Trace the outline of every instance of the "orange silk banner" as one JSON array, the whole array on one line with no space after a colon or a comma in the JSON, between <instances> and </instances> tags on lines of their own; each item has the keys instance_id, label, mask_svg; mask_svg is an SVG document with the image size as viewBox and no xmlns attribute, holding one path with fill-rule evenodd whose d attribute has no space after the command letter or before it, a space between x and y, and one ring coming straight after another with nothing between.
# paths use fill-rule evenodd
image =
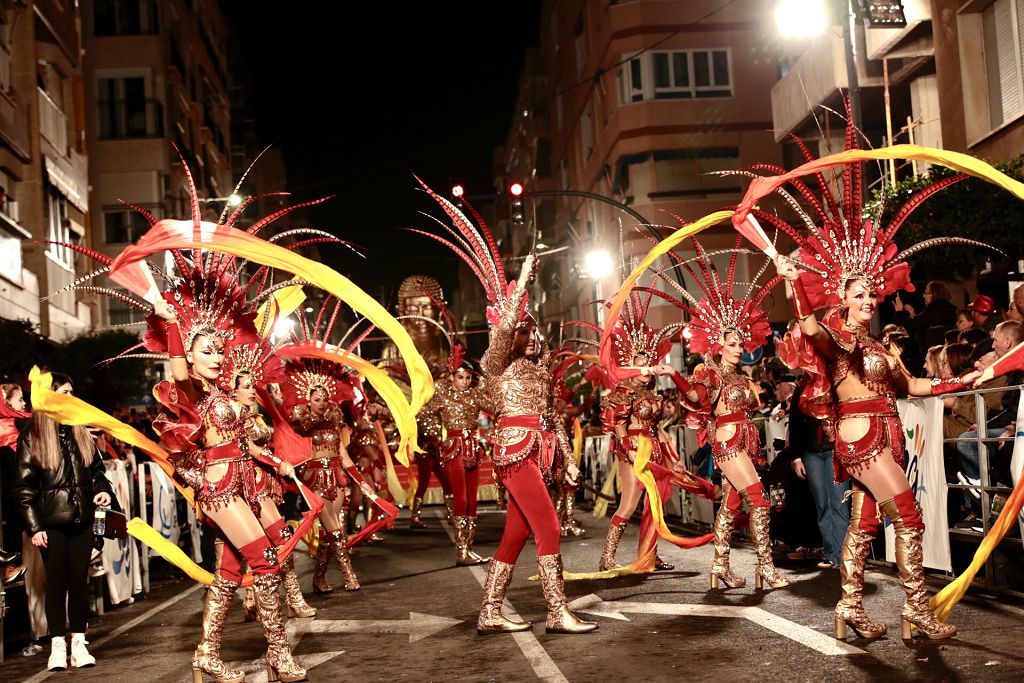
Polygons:
<instances>
[{"instance_id":1,"label":"orange silk banner","mask_svg":"<svg viewBox=\"0 0 1024 683\"><path fill-rule=\"evenodd\" d=\"M135 293L144 295L151 287L133 266L154 253L172 250L203 249L233 256L290 273L334 295L379 328L395 343L401 354L411 381L412 396L411 403L391 407L402 438L399 457L408 449L417 450L415 415L433 395L433 381L428 366L417 351L409 334L395 318L375 300L346 278L327 266L232 227L205 222L196 231L192 222L165 219L158 222L135 244L122 251L111 265L110 278Z\"/></svg>"},{"instance_id":2,"label":"orange silk banner","mask_svg":"<svg viewBox=\"0 0 1024 683\"><path fill-rule=\"evenodd\" d=\"M338 347L317 342L305 342L296 344L288 344L280 347L275 351L276 355L291 358L316 358L341 364L351 368L366 379L377 391L390 409L401 432L402 424L400 417L408 415L413 409L398 386L387 372L358 356ZM405 467L409 466L408 451L401 447L394 457ZM411 412L413 428L412 437L415 440L415 412ZM402 432L404 445L406 435Z\"/></svg>"},{"instance_id":3,"label":"orange silk banner","mask_svg":"<svg viewBox=\"0 0 1024 683\"><path fill-rule=\"evenodd\" d=\"M909 144L903 144L871 150L849 150L811 161L783 175L759 177L752 179L748 190L732 218L733 226L745 236L747 219L757 203L790 181L808 175L820 172L849 163L872 160L909 159L941 165L963 173L983 179L1005 189L1019 198L1024 200L1024 184L1004 174L985 162L966 154Z\"/></svg>"},{"instance_id":4,"label":"orange silk banner","mask_svg":"<svg viewBox=\"0 0 1024 683\"><path fill-rule=\"evenodd\" d=\"M58 423L75 426L90 426L100 429L114 438L139 448L150 456L168 476L182 495L194 506L194 500L191 489L182 487L174 478L174 468L168 459L168 454L157 444L135 429L86 402L71 395L59 394L51 390L52 382L51 373L42 371L34 365L29 375L32 407Z\"/></svg>"},{"instance_id":5,"label":"orange silk banner","mask_svg":"<svg viewBox=\"0 0 1024 683\"><path fill-rule=\"evenodd\" d=\"M603 361L612 357L611 344L611 335L617 323L622 308L633 287L646 270L685 239L702 231L707 228L727 220L733 215L731 211L722 210L709 214L677 230L653 247L634 269L622 284L611 302L610 307L605 313L605 326L601 336L600 356ZM604 363L605 370L612 374L615 370L615 363ZM615 381L621 381L622 377L618 377Z\"/></svg>"}]
</instances>

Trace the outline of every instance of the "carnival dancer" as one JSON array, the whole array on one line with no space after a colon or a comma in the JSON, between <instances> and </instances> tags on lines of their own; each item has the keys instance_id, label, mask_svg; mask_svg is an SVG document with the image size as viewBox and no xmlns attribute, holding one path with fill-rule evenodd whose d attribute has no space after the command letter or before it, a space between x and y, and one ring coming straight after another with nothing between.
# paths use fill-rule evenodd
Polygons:
<instances>
[{"instance_id":1,"label":"carnival dancer","mask_svg":"<svg viewBox=\"0 0 1024 683\"><path fill-rule=\"evenodd\" d=\"M429 367L435 383L446 378L448 371L447 364L451 346L437 320L442 314L444 295L440 284L434 277L416 274L407 277L400 283L397 296L396 314ZM424 497L428 489L432 473L440 483L449 519L453 516L453 494L447 471L441 462L442 438L441 420L436 408L425 406L416 416L422 452L415 454L417 485L413 497L410 519L410 529L428 528L421 518ZM381 356L386 363L399 357L397 346L387 343Z\"/></svg>"},{"instance_id":2,"label":"carnival dancer","mask_svg":"<svg viewBox=\"0 0 1024 683\"><path fill-rule=\"evenodd\" d=\"M349 504L349 527L354 529L357 515L362 509L365 525L372 524L384 514L375 509L372 498L363 493L377 491L384 500L393 500L387 481L387 462L390 452L387 441L381 441L381 431L392 431L385 429L382 423L388 416L387 408L379 404L372 392L372 387L366 387L366 396L364 401L345 403L347 421L351 427L350 454L358 472L362 474L368 487L356 491ZM375 531L366 538L366 543L380 543L385 538Z\"/></svg>"},{"instance_id":3,"label":"carnival dancer","mask_svg":"<svg viewBox=\"0 0 1024 683\"><path fill-rule=\"evenodd\" d=\"M318 593L331 593L334 589L325 579L331 561L336 563L343 577L345 590L358 591L360 586L351 561L347 538L347 498L350 485L353 481L366 495L372 495L374 491L361 476L344 443L345 415L341 404L346 401L356 402L352 375L339 364L319 359L289 360L286 366L287 379L282 385L289 420L299 434L309 437L312 443L313 457L302 468L303 481L324 499L324 507L319 516L321 528L318 541L313 586ZM359 400L365 400L360 392Z\"/></svg>"},{"instance_id":4,"label":"carnival dancer","mask_svg":"<svg viewBox=\"0 0 1024 683\"><path fill-rule=\"evenodd\" d=\"M495 473L507 490L509 496L504 533L497 552L489 564L477 626L478 634L504 633L529 630L530 623L509 620L500 612L516 561L532 531L536 542L540 580L547 604L546 631L553 633L585 633L597 629L597 624L580 620L569 610L564 591L559 522L545 484L545 474L550 475L557 450L561 450L567 460L564 476L575 481L579 475L564 428L552 409L551 378L548 355L538 334L536 322L527 312L526 286L534 274L535 258L532 254L524 260L519 280L506 282L503 265L492 235L477 214L479 229L453 204L423 185L424 189L438 202L454 223L463 249L443 237L422 232L451 248L468 263L481 282L491 304L486 311L491 330L489 346L481 361L488 395L494 400L497 421L493 433L493 459Z\"/></svg>"},{"instance_id":5,"label":"carnival dancer","mask_svg":"<svg viewBox=\"0 0 1024 683\"><path fill-rule=\"evenodd\" d=\"M824 177L817 174L818 191L826 203L810 203L816 217L800 212L810 234L806 237L777 217L756 210L753 215L788 233L801 249L798 263L779 257L776 262L780 275L791 282L800 335L787 338L779 354L792 366L805 368L815 378L800 400L806 414L836 418L834 466L838 483L853 478L850 525L842 549L841 577L843 594L835 609L835 637L844 639L848 625L864 638L875 639L887 633L887 625L870 620L862 604L864 566L883 514L891 519L895 535L895 556L907 598L901 614L901 635L908 640L915 629L935 640L956 635L956 626L938 621L929 604L923 566L923 514L902 466L905 453L903 426L896 409L897 395L930 396L971 387L980 373L972 372L948 379L924 379L912 377L888 348L869 332L869 325L880 303L891 293L913 289L906 257L929 246L954 243L987 246L964 238L936 238L899 252L893 238L908 216L924 199L965 176L954 176L932 184L909 199L886 227L863 218L860 161L840 165L844 191L841 200L834 198ZM847 125L846 150L856 150L857 130ZM801 194L812 192L797 176L790 183ZM813 311L827 308L820 321ZM764 167L766 171L784 173L783 169Z\"/></svg>"},{"instance_id":6,"label":"carnival dancer","mask_svg":"<svg viewBox=\"0 0 1024 683\"><path fill-rule=\"evenodd\" d=\"M441 452L441 458L447 470L453 493L453 518L456 540L456 566L480 564L489 561L473 551L477 519L477 494L479 486L479 465L484 456L484 450L479 434L478 418L481 411L493 412L492 402L480 386L473 387L473 371L469 363L464 360L464 348L456 343L449 358L449 380L435 384L435 396L432 402L437 406L447 437Z\"/></svg>"}]
</instances>

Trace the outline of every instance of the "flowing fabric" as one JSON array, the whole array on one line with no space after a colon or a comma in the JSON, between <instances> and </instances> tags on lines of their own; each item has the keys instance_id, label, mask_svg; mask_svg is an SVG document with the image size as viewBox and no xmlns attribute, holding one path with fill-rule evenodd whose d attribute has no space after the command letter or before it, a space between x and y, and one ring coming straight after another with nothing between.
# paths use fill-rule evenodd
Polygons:
<instances>
[{"instance_id":1,"label":"flowing fabric","mask_svg":"<svg viewBox=\"0 0 1024 683\"><path fill-rule=\"evenodd\" d=\"M375 495L369 497L374 506L383 512L385 516L374 521L366 523L360 531L348 539L348 545L350 549L357 546L379 530L383 528L392 528L399 512L398 508L389 502Z\"/></svg>"},{"instance_id":2,"label":"flowing fabric","mask_svg":"<svg viewBox=\"0 0 1024 683\"><path fill-rule=\"evenodd\" d=\"M932 610L940 621L946 621L953 608L965 594L979 570L983 567L988 558L1013 525L1017 523L1018 517L1024 505L1024 477L1020 477L998 518L982 540L969 566L960 576L937 593L930 603Z\"/></svg>"},{"instance_id":3,"label":"flowing fabric","mask_svg":"<svg viewBox=\"0 0 1024 683\"><path fill-rule=\"evenodd\" d=\"M387 445L387 440L379 421L375 421L375 427L376 435L385 460L386 472L386 478L388 489L394 499L398 501L404 500L403 496L406 492L402 487L397 475L390 451Z\"/></svg>"},{"instance_id":4,"label":"flowing fabric","mask_svg":"<svg viewBox=\"0 0 1024 683\"><path fill-rule=\"evenodd\" d=\"M1000 358L983 371L981 375L976 381L976 386L980 385L993 379L998 376L1004 375L1014 371L1024 369L1024 341L1009 350Z\"/></svg>"},{"instance_id":5,"label":"flowing fabric","mask_svg":"<svg viewBox=\"0 0 1024 683\"><path fill-rule=\"evenodd\" d=\"M605 314L606 323L601 335L600 346L600 357L605 368L616 383L640 374L638 370L619 369L613 361L612 337L619 320L620 313L633 287L646 270L650 267L661 257L673 249L682 241L712 226L730 219L734 213L723 210L709 214L677 230L653 247L623 282Z\"/></svg>"},{"instance_id":6,"label":"flowing fabric","mask_svg":"<svg viewBox=\"0 0 1024 683\"><path fill-rule=\"evenodd\" d=\"M329 267L233 227L204 222L194 227L193 222L166 219L158 222L135 244L122 251L111 265L109 277L130 291L142 295L150 291L150 283L142 278L135 266L151 255L159 252L187 249L204 249L233 256L291 273L328 292L343 301L385 333L399 349L409 375L412 394L411 403L404 400L389 405L401 435L401 444L398 456L400 462L408 457L404 453L417 451L415 415L433 395L433 380L428 366L418 352L409 334L395 318L375 300L346 278ZM377 388L371 375L366 372L366 377Z\"/></svg>"},{"instance_id":7,"label":"flowing fabric","mask_svg":"<svg viewBox=\"0 0 1024 683\"><path fill-rule=\"evenodd\" d=\"M266 324L267 316L271 315L271 323L276 319L284 318L291 314L303 303L306 298L301 286L293 285L273 292L268 300L259 307L255 321L256 329L262 331L264 337L268 336L273 333L273 324Z\"/></svg>"},{"instance_id":8,"label":"flowing fabric","mask_svg":"<svg viewBox=\"0 0 1024 683\"><path fill-rule=\"evenodd\" d=\"M853 149L816 159L804 164L789 172L781 175L757 177L752 179L747 191L732 217L732 222L735 229L764 251L768 252L761 238L762 233L748 219L758 202L792 180L847 164L871 160L910 159L941 165L985 180L1005 189L1019 198L1024 200L1024 184L1002 173L987 163L966 154L909 144L902 144L883 148L867 150Z\"/></svg>"},{"instance_id":9,"label":"flowing fabric","mask_svg":"<svg viewBox=\"0 0 1024 683\"><path fill-rule=\"evenodd\" d=\"M593 517L598 518L602 518L606 516L609 503L613 501L616 493L621 491L621 486L619 479L617 461L613 460L613 466L601 490L601 495L595 502L592 513Z\"/></svg>"},{"instance_id":10,"label":"flowing fabric","mask_svg":"<svg viewBox=\"0 0 1024 683\"><path fill-rule=\"evenodd\" d=\"M29 375L31 386L31 399L33 410L37 410L58 423L74 426L91 426L99 429L116 439L140 449L150 456L172 481L180 493L194 506L194 499L191 489L181 485L174 476L174 466L170 463L168 454L164 449L137 430L90 404L72 395L59 394L51 390L52 382L51 373L42 371L35 365Z\"/></svg>"},{"instance_id":11,"label":"flowing fabric","mask_svg":"<svg viewBox=\"0 0 1024 683\"><path fill-rule=\"evenodd\" d=\"M577 466L580 464L582 455L583 443L583 433L581 424L578 418L574 418L573 423L573 459Z\"/></svg>"}]
</instances>

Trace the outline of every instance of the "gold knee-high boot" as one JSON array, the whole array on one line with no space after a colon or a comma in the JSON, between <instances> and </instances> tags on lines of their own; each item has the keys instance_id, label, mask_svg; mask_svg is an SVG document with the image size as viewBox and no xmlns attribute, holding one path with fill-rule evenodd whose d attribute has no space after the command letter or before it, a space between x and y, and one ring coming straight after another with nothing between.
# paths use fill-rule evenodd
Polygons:
<instances>
[{"instance_id":1,"label":"gold knee-high boot","mask_svg":"<svg viewBox=\"0 0 1024 683\"><path fill-rule=\"evenodd\" d=\"M618 523L610 522L606 535L605 543L600 557L598 571L606 571L622 567L615 562L615 555L622 536L628 525L628 520L624 520Z\"/></svg>"},{"instance_id":2,"label":"gold knee-high boot","mask_svg":"<svg viewBox=\"0 0 1024 683\"><path fill-rule=\"evenodd\" d=\"M293 552L282 564L281 569L282 581L284 585L289 617L300 618L310 618L316 616L316 609L308 605L304 598L299 580L295 570Z\"/></svg>"},{"instance_id":3,"label":"gold knee-high boot","mask_svg":"<svg viewBox=\"0 0 1024 683\"><path fill-rule=\"evenodd\" d=\"M217 576L207 590L202 622L202 638L195 651L192 660L193 683L202 683L202 672L208 673L217 683L239 683L245 679L244 672L228 668L221 659L221 639L229 608L235 592L240 585Z\"/></svg>"},{"instance_id":4,"label":"gold knee-high boot","mask_svg":"<svg viewBox=\"0 0 1024 683\"><path fill-rule=\"evenodd\" d=\"M894 528L895 544L895 554L901 582L907 596L901 615L901 634L904 639L910 639L915 628L930 639L942 639L954 636L957 632L956 625L940 622L930 608L923 566L923 528L908 528L894 500L890 499L878 505L891 520Z\"/></svg>"},{"instance_id":5,"label":"gold knee-high boot","mask_svg":"<svg viewBox=\"0 0 1024 683\"><path fill-rule=\"evenodd\" d=\"M850 492L851 502L850 524L842 547L840 568L842 596L836 606L834 615L835 637L843 640L846 636L847 626L853 628L857 634L866 639L875 639L887 634L886 625L871 621L865 611L862 603L865 566L875 535L861 529L861 524L865 495L864 491L855 489Z\"/></svg>"},{"instance_id":6,"label":"gold knee-high boot","mask_svg":"<svg viewBox=\"0 0 1024 683\"><path fill-rule=\"evenodd\" d=\"M722 491L722 500L714 524L714 559L710 574L710 584L712 589L717 589L720 581L730 588L743 588L746 584L745 578L737 576L731 571L729 560L732 536L735 530L737 513L729 509L727 503L731 486L723 476Z\"/></svg>"},{"instance_id":7,"label":"gold knee-high boot","mask_svg":"<svg viewBox=\"0 0 1024 683\"><path fill-rule=\"evenodd\" d=\"M580 526L575 517L575 490L563 491L565 516L565 521L563 528L565 531L564 535L568 534L577 537L583 536L586 532L584 528Z\"/></svg>"},{"instance_id":8,"label":"gold knee-high boot","mask_svg":"<svg viewBox=\"0 0 1024 683\"><path fill-rule=\"evenodd\" d=\"M531 623L511 620L502 615L502 608L508 586L515 566L492 559L489 565L485 581L483 598L477 624L477 633L481 635L526 631L531 628Z\"/></svg>"},{"instance_id":9,"label":"gold knee-high boot","mask_svg":"<svg viewBox=\"0 0 1024 683\"><path fill-rule=\"evenodd\" d=\"M333 538L330 532L321 528L315 561L316 563L312 583L314 590L318 593L331 593L335 589L326 581L326 574L333 555Z\"/></svg>"},{"instance_id":10,"label":"gold knee-high boot","mask_svg":"<svg viewBox=\"0 0 1024 683\"><path fill-rule=\"evenodd\" d=\"M345 590L348 591L356 591L360 590L360 585L353 567L351 561L347 543L347 538L342 528L330 533L333 558L334 558L343 577Z\"/></svg>"},{"instance_id":11,"label":"gold knee-high boot","mask_svg":"<svg viewBox=\"0 0 1024 683\"><path fill-rule=\"evenodd\" d=\"M416 497L413 501L410 518L410 529L422 529L427 528L427 525L421 521L421 515L423 500L421 497Z\"/></svg>"},{"instance_id":12,"label":"gold knee-high boot","mask_svg":"<svg viewBox=\"0 0 1024 683\"><path fill-rule=\"evenodd\" d=\"M468 522L465 539L468 557L473 560L478 564L489 562L491 558L482 556L476 553L473 549L475 541L477 522L477 517L467 517Z\"/></svg>"},{"instance_id":13,"label":"gold knee-high boot","mask_svg":"<svg viewBox=\"0 0 1024 683\"><path fill-rule=\"evenodd\" d=\"M541 584L547 605L546 632L574 634L591 632L599 628L596 623L581 620L568 609L567 602L564 592L563 566L560 553L555 555L538 556L538 566Z\"/></svg>"},{"instance_id":14,"label":"gold knee-high boot","mask_svg":"<svg viewBox=\"0 0 1024 683\"><path fill-rule=\"evenodd\" d=\"M755 588L759 590L766 584L773 589L782 588L790 585L789 581L775 568L772 556L772 543L770 535L770 507L757 507L753 506L750 495L747 490L739 491L741 497L749 509L750 524L749 528L754 542L758 563L755 569Z\"/></svg>"},{"instance_id":15,"label":"gold knee-high boot","mask_svg":"<svg viewBox=\"0 0 1024 683\"><path fill-rule=\"evenodd\" d=\"M255 593L259 620L263 626L268 647L266 657L268 681L279 681L292 682L306 680L306 671L294 661L287 638L280 607L280 591L281 579L280 574L259 574L254 577L252 589Z\"/></svg>"}]
</instances>

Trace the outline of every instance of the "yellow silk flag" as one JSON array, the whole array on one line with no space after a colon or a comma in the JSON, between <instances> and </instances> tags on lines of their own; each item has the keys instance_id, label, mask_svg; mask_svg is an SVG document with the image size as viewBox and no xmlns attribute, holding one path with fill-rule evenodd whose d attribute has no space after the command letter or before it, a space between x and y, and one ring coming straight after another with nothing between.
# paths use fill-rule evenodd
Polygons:
<instances>
[{"instance_id":1,"label":"yellow silk flag","mask_svg":"<svg viewBox=\"0 0 1024 683\"><path fill-rule=\"evenodd\" d=\"M197 249L226 254L291 273L337 297L380 329L394 342L402 357L411 382L412 401L390 406L401 436L400 457L408 448L418 452L415 415L433 395L433 381L428 366L420 355L407 331L384 307L349 280L329 267L233 227L206 222L196 225L192 222L166 219L158 222L135 244L122 251L110 266L110 278L134 293L142 294L150 290L150 284L139 275L137 264L150 255L162 251Z\"/></svg>"},{"instance_id":2,"label":"yellow silk flag","mask_svg":"<svg viewBox=\"0 0 1024 683\"><path fill-rule=\"evenodd\" d=\"M397 475L392 458L383 429L379 421L375 421L375 428L378 441L384 457L386 468L386 479L389 492L395 501L408 502L403 496L407 493L402 487Z\"/></svg>"},{"instance_id":3,"label":"yellow silk flag","mask_svg":"<svg viewBox=\"0 0 1024 683\"><path fill-rule=\"evenodd\" d=\"M573 418L573 458L575 463L579 465L581 461L583 446L583 433L581 424L578 418Z\"/></svg>"},{"instance_id":4,"label":"yellow silk flag","mask_svg":"<svg viewBox=\"0 0 1024 683\"><path fill-rule=\"evenodd\" d=\"M268 300L259 307L255 321L256 329L262 331L264 337L268 336L273 333L273 328L265 322L269 313L273 315L273 320L286 317L296 310L304 301L306 297L300 285L293 285L273 292Z\"/></svg>"},{"instance_id":5,"label":"yellow silk flag","mask_svg":"<svg viewBox=\"0 0 1024 683\"><path fill-rule=\"evenodd\" d=\"M138 448L146 453L161 467L184 497L194 506L194 500L191 489L185 488L175 481L173 465L169 462L167 453L157 444L137 430L90 404L72 395L59 394L51 390L52 376L50 372L43 372L35 365L28 374L31 385L31 399L33 411L38 411L58 423L73 426L88 426L98 428L118 440Z\"/></svg>"},{"instance_id":6,"label":"yellow silk flag","mask_svg":"<svg viewBox=\"0 0 1024 683\"><path fill-rule=\"evenodd\" d=\"M592 516L596 518L604 518L607 514L607 509L610 501L606 497L614 498L615 494L621 490L621 484L619 483L618 464L613 458L613 465L604 485L601 490L602 495L597 498L593 507Z\"/></svg>"}]
</instances>

